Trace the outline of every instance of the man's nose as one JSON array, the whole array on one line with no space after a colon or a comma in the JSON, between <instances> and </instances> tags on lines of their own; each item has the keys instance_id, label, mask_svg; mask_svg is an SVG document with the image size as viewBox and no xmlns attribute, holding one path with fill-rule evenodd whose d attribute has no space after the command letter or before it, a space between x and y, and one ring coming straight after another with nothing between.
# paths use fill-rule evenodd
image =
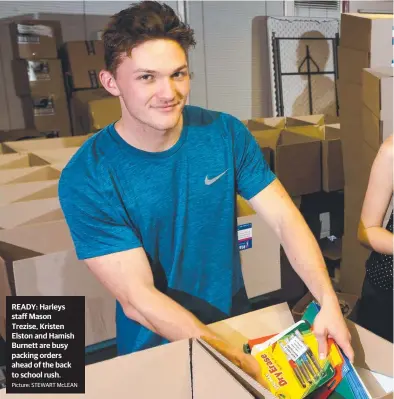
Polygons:
<instances>
[{"instance_id":1,"label":"man's nose","mask_svg":"<svg viewBox=\"0 0 394 399\"><path fill-rule=\"evenodd\" d=\"M161 81L159 85L158 91L158 95L161 99L166 100L168 101L173 99L174 98L176 93L175 84L172 80L173 79L168 79L166 78Z\"/></svg>"}]
</instances>

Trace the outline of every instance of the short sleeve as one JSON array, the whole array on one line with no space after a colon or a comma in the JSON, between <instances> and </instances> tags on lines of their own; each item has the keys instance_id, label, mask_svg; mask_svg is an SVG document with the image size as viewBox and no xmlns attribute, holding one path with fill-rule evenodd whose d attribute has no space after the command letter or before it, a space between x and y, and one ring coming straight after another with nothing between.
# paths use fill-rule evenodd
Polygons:
<instances>
[{"instance_id":1,"label":"short sleeve","mask_svg":"<svg viewBox=\"0 0 394 399\"><path fill-rule=\"evenodd\" d=\"M276 177L266 161L262 151L257 142L245 125L240 121L234 118L233 122L234 138L234 145L237 185L237 193L247 200L249 200L274 181Z\"/></svg>"},{"instance_id":2,"label":"short sleeve","mask_svg":"<svg viewBox=\"0 0 394 399\"><path fill-rule=\"evenodd\" d=\"M73 170L64 169L59 182L59 201L72 237L78 259L81 260L136 248L141 246L141 241L138 237L138 232L122 214L121 203L117 204L112 193L116 192L115 188L107 187L111 180L101 176L92 177L92 174L78 173Z\"/></svg>"}]
</instances>

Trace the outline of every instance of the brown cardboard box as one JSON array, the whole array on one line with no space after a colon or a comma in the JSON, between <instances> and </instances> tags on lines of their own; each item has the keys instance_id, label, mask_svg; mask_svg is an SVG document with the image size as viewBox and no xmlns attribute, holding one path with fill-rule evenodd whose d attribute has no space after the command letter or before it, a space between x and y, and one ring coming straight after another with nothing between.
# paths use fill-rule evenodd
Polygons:
<instances>
[{"instance_id":1,"label":"brown cardboard box","mask_svg":"<svg viewBox=\"0 0 394 399\"><path fill-rule=\"evenodd\" d=\"M340 121L341 129L343 128L346 130L348 126L356 127L360 129L362 125L362 86L357 84L343 82L340 79L339 84L339 91L340 113ZM361 130L359 130L359 131L361 135Z\"/></svg>"},{"instance_id":2,"label":"brown cardboard box","mask_svg":"<svg viewBox=\"0 0 394 399\"><path fill-rule=\"evenodd\" d=\"M89 102L95 100L110 97L110 94L104 89L94 89L92 90L82 90L73 92L71 100L70 108L73 130L74 135L86 134L94 130L91 124L91 119L89 113Z\"/></svg>"},{"instance_id":3,"label":"brown cardboard box","mask_svg":"<svg viewBox=\"0 0 394 399\"><path fill-rule=\"evenodd\" d=\"M57 50L56 30L59 30L60 23L55 21L31 20L26 20L9 24L12 45L13 47L13 59L56 59L58 55Z\"/></svg>"},{"instance_id":4,"label":"brown cardboard box","mask_svg":"<svg viewBox=\"0 0 394 399\"><path fill-rule=\"evenodd\" d=\"M35 200L24 202L18 202L0 206L0 229L12 229L19 226L37 224L64 219L64 216L60 206L59 199L57 198L49 198L45 199Z\"/></svg>"},{"instance_id":5,"label":"brown cardboard box","mask_svg":"<svg viewBox=\"0 0 394 399\"><path fill-rule=\"evenodd\" d=\"M58 170L52 168L48 165L46 166L41 166L29 167L13 169L0 170L0 185L21 183L37 181L56 180L60 178L60 174Z\"/></svg>"},{"instance_id":6,"label":"brown cardboard box","mask_svg":"<svg viewBox=\"0 0 394 399\"><path fill-rule=\"evenodd\" d=\"M79 147L89 138L88 134L83 136L71 137L64 137L47 139L33 140L24 140L13 142L5 142L4 145L5 148L9 149L9 152L30 152L48 150L57 150L65 148L75 147Z\"/></svg>"},{"instance_id":7,"label":"brown cardboard box","mask_svg":"<svg viewBox=\"0 0 394 399\"><path fill-rule=\"evenodd\" d=\"M38 166L45 165L48 163L32 154L20 153L22 154L16 153L8 153L0 155L0 170L8 169L6 170L21 168L26 168L32 166Z\"/></svg>"},{"instance_id":8,"label":"brown cardboard box","mask_svg":"<svg viewBox=\"0 0 394 399\"><path fill-rule=\"evenodd\" d=\"M42 96L48 95L48 93L54 93L60 95L65 95L65 90L61 60L48 59L46 60L13 60L13 69L15 89L17 95L21 97L26 96Z\"/></svg>"},{"instance_id":9,"label":"brown cardboard box","mask_svg":"<svg viewBox=\"0 0 394 399\"><path fill-rule=\"evenodd\" d=\"M321 191L321 140L282 130L277 129L275 130L265 130L252 132L261 147L271 148L271 158L273 161L273 168L275 173L289 194L293 197L316 192Z\"/></svg>"},{"instance_id":10,"label":"brown cardboard box","mask_svg":"<svg viewBox=\"0 0 394 399\"><path fill-rule=\"evenodd\" d=\"M286 129L290 127L302 126L306 126L313 125L322 126L326 123L325 120L325 116L321 114L316 115L297 116L287 117L286 120Z\"/></svg>"},{"instance_id":11,"label":"brown cardboard box","mask_svg":"<svg viewBox=\"0 0 394 399\"><path fill-rule=\"evenodd\" d=\"M35 150L30 153L30 156L33 157L34 156L38 160L46 164L52 164L69 161L74 154L78 151L80 147L67 147L65 148L52 149L40 150Z\"/></svg>"},{"instance_id":12,"label":"brown cardboard box","mask_svg":"<svg viewBox=\"0 0 394 399\"><path fill-rule=\"evenodd\" d=\"M257 215L244 199L239 196L237 198L237 215L238 237L243 275L246 291L249 298L253 298L281 289L280 240L268 225L261 217Z\"/></svg>"},{"instance_id":13,"label":"brown cardboard box","mask_svg":"<svg viewBox=\"0 0 394 399\"><path fill-rule=\"evenodd\" d=\"M18 202L22 202L50 198L58 198L58 180L47 180L49 181L32 182L22 183L0 186L0 206L6 205Z\"/></svg>"},{"instance_id":14,"label":"brown cardboard box","mask_svg":"<svg viewBox=\"0 0 394 399\"><path fill-rule=\"evenodd\" d=\"M67 61L67 67L66 72L68 84L71 90L84 89L93 89L102 87L99 77L99 73L101 69L105 68L104 53L104 46L102 41L93 40L91 41L71 41L66 43L64 48Z\"/></svg>"},{"instance_id":15,"label":"brown cardboard box","mask_svg":"<svg viewBox=\"0 0 394 399\"><path fill-rule=\"evenodd\" d=\"M37 95L32 97L32 104L34 115L34 121L36 129L43 134L48 134L53 133L55 137L64 136L71 136L71 128L67 100L64 93L56 94L58 93L50 93L49 95L41 96Z\"/></svg>"},{"instance_id":16,"label":"brown cardboard box","mask_svg":"<svg viewBox=\"0 0 394 399\"><path fill-rule=\"evenodd\" d=\"M31 139L42 138L42 135L35 129L18 129L14 130L8 130L0 131L0 142L4 142L3 143L12 141L17 142L17 140L24 140ZM10 152L15 152L13 151L7 151Z\"/></svg>"},{"instance_id":17,"label":"brown cardboard box","mask_svg":"<svg viewBox=\"0 0 394 399\"><path fill-rule=\"evenodd\" d=\"M391 39L392 35L393 15L377 14L368 14L346 13L341 13L341 30L340 34L341 40L341 46L371 53L379 60L379 64L383 66L387 66L391 65L392 57L392 44Z\"/></svg>"},{"instance_id":18,"label":"brown cardboard box","mask_svg":"<svg viewBox=\"0 0 394 399\"><path fill-rule=\"evenodd\" d=\"M348 83L352 83L356 84L361 85L362 81L362 72L363 68L368 68L371 66L376 66L371 63L370 54L367 52L357 50L350 48L346 48L342 46L339 46L338 53L338 58L339 78L340 82Z\"/></svg>"},{"instance_id":19,"label":"brown cardboard box","mask_svg":"<svg viewBox=\"0 0 394 399\"><path fill-rule=\"evenodd\" d=\"M115 122L121 118L121 108L119 98L111 96L112 97L105 98L98 100L94 100L89 102L89 112L91 123L92 131L96 131L102 129L108 125Z\"/></svg>"},{"instance_id":20,"label":"brown cardboard box","mask_svg":"<svg viewBox=\"0 0 394 399\"><path fill-rule=\"evenodd\" d=\"M393 96L394 74L394 68L390 67L384 68L366 69L362 71L362 86L363 102L365 106L367 106L378 119L384 121L393 121L393 113L394 105Z\"/></svg>"},{"instance_id":21,"label":"brown cardboard box","mask_svg":"<svg viewBox=\"0 0 394 399\"><path fill-rule=\"evenodd\" d=\"M384 140L390 136L394 132L393 125L393 116L389 119L384 120L380 120L374 114L368 107L364 105L362 113L363 127L363 137L370 147L377 151L378 151L380 147Z\"/></svg>"}]
</instances>

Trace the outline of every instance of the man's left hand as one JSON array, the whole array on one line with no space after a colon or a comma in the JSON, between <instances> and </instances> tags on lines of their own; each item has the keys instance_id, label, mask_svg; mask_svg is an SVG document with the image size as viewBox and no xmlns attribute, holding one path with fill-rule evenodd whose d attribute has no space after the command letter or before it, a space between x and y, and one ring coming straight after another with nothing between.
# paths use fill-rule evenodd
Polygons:
<instances>
[{"instance_id":1,"label":"man's left hand","mask_svg":"<svg viewBox=\"0 0 394 399\"><path fill-rule=\"evenodd\" d=\"M352 363L354 360L354 352L351 343L351 336L344 319L336 296L334 297L325 299L322 303L321 309L315 319L313 327L314 333L318 341L319 347L319 354L321 358L325 358L327 355L327 338L330 337L334 339L337 344Z\"/></svg>"}]
</instances>

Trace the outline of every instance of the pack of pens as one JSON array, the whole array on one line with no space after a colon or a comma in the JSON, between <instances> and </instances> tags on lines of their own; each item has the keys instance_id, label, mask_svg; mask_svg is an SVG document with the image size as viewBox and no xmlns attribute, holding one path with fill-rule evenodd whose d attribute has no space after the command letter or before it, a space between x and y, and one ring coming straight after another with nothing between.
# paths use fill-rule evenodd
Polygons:
<instances>
[{"instance_id":1,"label":"pack of pens","mask_svg":"<svg viewBox=\"0 0 394 399\"><path fill-rule=\"evenodd\" d=\"M325 359L319 359L318 342L307 321L301 320L283 332L260 341L249 341L248 345L251 355L255 357L260 365L263 376L267 383L271 392L276 396L283 399L300 399L308 396L315 392L322 390L322 397L328 397L340 381L341 377L338 373L342 366L344 359L335 343L331 340L328 341L329 348L328 355Z\"/></svg>"}]
</instances>

